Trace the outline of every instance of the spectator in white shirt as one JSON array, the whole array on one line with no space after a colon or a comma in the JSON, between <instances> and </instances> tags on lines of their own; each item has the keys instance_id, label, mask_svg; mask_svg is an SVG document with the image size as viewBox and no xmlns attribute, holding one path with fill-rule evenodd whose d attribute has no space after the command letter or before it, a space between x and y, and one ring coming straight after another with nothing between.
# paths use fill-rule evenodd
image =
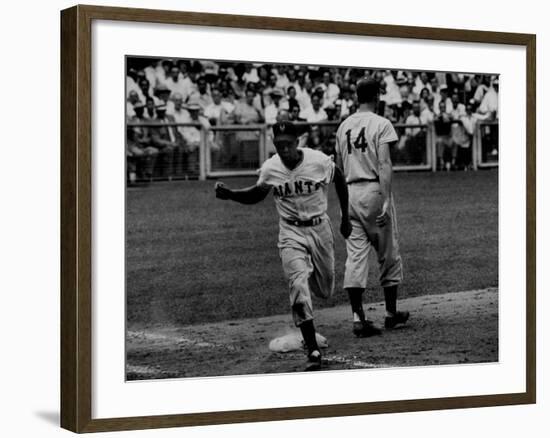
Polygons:
<instances>
[{"instance_id":1,"label":"spectator in white shirt","mask_svg":"<svg viewBox=\"0 0 550 438\"><path fill-rule=\"evenodd\" d=\"M245 71L243 75L243 78L246 83L250 82L255 83L259 82L259 78L257 70L252 64L248 63L245 66Z\"/></svg>"},{"instance_id":2,"label":"spectator in white shirt","mask_svg":"<svg viewBox=\"0 0 550 438\"><path fill-rule=\"evenodd\" d=\"M301 108L306 108L310 106L311 102L310 95L307 88L306 83L307 82L305 74L303 71L299 70L296 75L297 78L295 83L291 85L296 89L296 99Z\"/></svg>"},{"instance_id":3,"label":"spectator in white shirt","mask_svg":"<svg viewBox=\"0 0 550 438\"><path fill-rule=\"evenodd\" d=\"M216 88L212 90L212 103L204 110L204 115L212 126L222 126L232 124L233 122L235 105L230 102L222 100L222 94L220 90ZM214 131L209 131L207 139L210 145L211 157L211 162L215 166L219 157L219 152L227 143L231 143L231 139L234 138L234 133L224 131L212 132ZM227 147L226 150L230 148L231 147Z\"/></svg>"},{"instance_id":4,"label":"spectator in white shirt","mask_svg":"<svg viewBox=\"0 0 550 438\"><path fill-rule=\"evenodd\" d=\"M204 112L204 116L208 119L211 125L225 125L229 123L231 115L236 107L231 103L227 101L223 101L221 92L217 89L213 89L212 92L212 103L207 106Z\"/></svg>"},{"instance_id":5,"label":"spectator in white shirt","mask_svg":"<svg viewBox=\"0 0 550 438\"><path fill-rule=\"evenodd\" d=\"M288 109L288 105L282 105L282 99L285 95L277 88L272 90L270 94L271 102L265 109L264 116L265 122L268 124L275 124L277 120L277 116L280 109Z\"/></svg>"},{"instance_id":6,"label":"spectator in white shirt","mask_svg":"<svg viewBox=\"0 0 550 438\"><path fill-rule=\"evenodd\" d=\"M423 124L421 117L420 103L416 100L412 105L412 110L406 119L405 122L406 125L419 125ZM406 135L411 136L415 136L423 130L419 127L415 127L413 128L406 128L405 131Z\"/></svg>"},{"instance_id":7,"label":"spectator in white shirt","mask_svg":"<svg viewBox=\"0 0 550 438\"><path fill-rule=\"evenodd\" d=\"M414 102L418 100L419 96L418 96L412 92L412 87L407 83L405 83L400 86L400 91L402 99L402 104L407 101L411 108Z\"/></svg>"},{"instance_id":8,"label":"spectator in white shirt","mask_svg":"<svg viewBox=\"0 0 550 438\"><path fill-rule=\"evenodd\" d=\"M466 109L464 104L459 102L461 101L460 100L458 94L454 93L451 97L452 107L450 112L452 119L457 120L458 120L463 116L466 114Z\"/></svg>"},{"instance_id":9,"label":"spectator in white shirt","mask_svg":"<svg viewBox=\"0 0 550 438\"><path fill-rule=\"evenodd\" d=\"M300 117L306 119L307 122L314 123L323 121L327 120L328 117L325 111L321 106L321 99L318 94L314 94L311 98L311 106L310 106L301 112Z\"/></svg>"},{"instance_id":10,"label":"spectator in white shirt","mask_svg":"<svg viewBox=\"0 0 550 438\"><path fill-rule=\"evenodd\" d=\"M170 76L166 79L165 84L168 89L170 89L172 99L177 94L182 96L183 100L187 99L189 89L188 84L184 82L183 77L178 66L174 65L170 71Z\"/></svg>"},{"instance_id":11,"label":"spectator in white shirt","mask_svg":"<svg viewBox=\"0 0 550 438\"><path fill-rule=\"evenodd\" d=\"M346 118L349 114L350 116L350 108L354 105L353 94L352 90L350 88L346 87L342 89L342 97L340 100L341 112L340 114L341 118Z\"/></svg>"},{"instance_id":12,"label":"spectator in white shirt","mask_svg":"<svg viewBox=\"0 0 550 438\"><path fill-rule=\"evenodd\" d=\"M392 72L388 70L385 75L383 79L386 85L385 88L385 93L380 96L380 100L386 102L386 105L399 105L402 101L402 99L398 84L396 82Z\"/></svg>"},{"instance_id":13,"label":"spectator in white shirt","mask_svg":"<svg viewBox=\"0 0 550 438\"><path fill-rule=\"evenodd\" d=\"M149 81L151 92L156 84L156 65L151 64L143 69L144 75L145 78ZM138 84L139 86L139 82L138 80Z\"/></svg>"},{"instance_id":14,"label":"spectator in white shirt","mask_svg":"<svg viewBox=\"0 0 550 438\"><path fill-rule=\"evenodd\" d=\"M426 125L425 121L421 118L420 102L415 100L412 104L412 110L406 119L405 124L413 127L405 129L405 137L401 139L398 148L401 149L400 154L405 162L415 164L426 163L426 130L419 126L414 125Z\"/></svg>"},{"instance_id":15,"label":"spectator in white shirt","mask_svg":"<svg viewBox=\"0 0 550 438\"><path fill-rule=\"evenodd\" d=\"M488 91L490 82L490 76L488 75L482 75L481 80L477 86L473 96L473 98L476 104L482 103L481 102L486 92Z\"/></svg>"},{"instance_id":16,"label":"spectator in white shirt","mask_svg":"<svg viewBox=\"0 0 550 438\"><path fill-rule=\"evenodd\" d=\"M288 84L286 88L288 91L288 87L293 86L296 88L297 79L296 78L296 71L294 66L289 66L289 68L287 70L286 75L288 80Z\"/></svg>"},{"instance_id":17,"label":"spectator in white shirt","mask_svg":"<svg viewBox=\"0 0 550 438\"><path fill-rule=\"evenodd\" d=\"M473 111L474 106L470 103L466 103L466 113L461 119L463 125L468 135L473 136L474 134L476 124L478 119Z\"/></svg>"},{"instance_id":18,"label":"spectator in white shirt","mask_svg":"<svg viewBox=\"0 0 550 438\"><path fill-rule=\"evenodd\" d=\"M180 71L180 79L182 83L182 96L186 99L195 91L197 90L197 86L195 82L195 75L189 75L189 66L187 61L181 60L178 64Z\"/></svg>"},{"instance_id":19,"label":"spectator in white shirt","mask_svg":"<svg viewBox=\"0 0 550 438\"><path fill-rule=\"evenodd\" d=\"M187 150L190 152L194 151L198 149L200 145L200 129L196 127L192 126L183 127L182 135L186 145ZM197 104L189 104L187 108L189 115L189 123L199 123L202 129L206 129L210 128L210 124L206 118L206 117L200 115L201 107Z\"/></svg>"},{"instance_id":20,"label":"spectator in white shirt","mask_svg":"<svg viewBox=\"0 0 550 438\"><path fill-rule=\"evenodd\" d=\"M153 175L153 171L157 155L159 151L151 145L150 128L143 126L133 126L132 131L134 142L130 151L129 167L133 166L135 171L143 177L149 180ZM144 116L145 105L139 101L134 107L135 114L129 121L138 125L149 123ZM128 170L132 173L132 168Z\"/></svg>"},{"instance_id":21,"label":"spectator in white shirt","mask_svg":"<svg viewBox=\"0 0 550 438\"><path fill-rule=\"evenodd\" d=\"M129 93L126 105L126 116L128 119L133 117L134 116L135 116L134 106L140 101L138 92L135 90L131 90Z\"/></svg>"},{"instance_id":22,"label":"spectator in white shirt","mask_svg":"<svg viewBox=\"0 0 550 438\"><path fill-rule=\"evenodd\" d=\"M428 89L429 92L431 92L431 86L427 73L423 71L418 74L415 79L415 84L413 88L413 92L417 95L420 95L423 89Z\"/></svg>"},{"instance_id":23,"label":"spectator in white shirt","mask_svg":"<svg viewBox=\"0 0 550 438\"><path fill-rule=\"evenodd\" d=\"M187 126L182 128L182 135L184 144L185 158L184 172L187 174L193 174L199 171L199 155L201 140L201 130L207 130L210 128L210 124L206 118L206 117L200 115L201 106L197 104L191 104L186 107L189 113L189 123L196 123L201 125L201 128L193 126Z\"/></svg>"},{"instance_id":24,"label":"spectator in white shirt","mask_svg":"<svg viewBox=\"0 0 550 438\"><path fill-rule=\"evenodd\" d=\"M255 91L252 89L247 89L246 91L245 98L238 102L236 105L234 112L235 123L240 124L254 124L263 123L263 116L262 111L257 108L254 104L254 100L256 95ZM247 132L242 132L241 135L246 137Z\"/></svg>"},{"instance_id":25,"label":"spectator in white shirt","mask_svg":"<svg viewBox=\"0 0 550 438\"><path fill-rule=\"evenodd\" d=\"M435 115L438 115L441 107L439 102L443 102L445 105L445 112L451 114L453 107L451 99L448 96L447 86L443 84L439 88L438 92L433 92L434 100L433 107Z\"/></svg>"},{"instance_id":26,"label":"spectator in white shirt","mask_svg":"<svg viewBox=\"0 0 550 438\"><path fill-rule=\"evenodd\" d=\"M499 84L498 79L495 79L491 87L487 91L483 97L483 98L477 112L489 119L498 119L498 92Z\"/></svg>"},{"instance_id":27,"label":"spectator in white shirt","mask_svg":"<svg viewBox=\"0 0 550 438\"><path fill-rule=\"evenodd\" d=\"M323 92L323 109L333 105L336 100L340 94L340 88L332 80L330 72L323 72L323 81L321 85Z\"/></svg>"},{"instance_id":28,"label":"spectator in white shirt","mask_svg":"<svg viewBox=\"0 0 550 438\"><path fill-rule=\"evenodd\" d=\"M419 98L420 102L421 110L423 110L427 107L431 108L428 102L432 96L431 92L428 88L424 88L420 91Z\"/></svg>"},{"instance_id":29,"label":"spectator in white shirt","mask_svg":"<svg viewBox=\"0 0 550 438\"><path fill-rule=\"evenodd\" d=\"M444 101L440 101L438 112L434 117L434 129L436 137L436 152L438 163L438 168L442 169L451 170L451 166L454 165L456 157L456 152L451 137L451 128L452 122L451 115L446 110L446 105Z\"/></svg>"},{"instance_id":30,"label":"spectator in white shirt","mask_svg":"<svg viewBox=\"0 0 550 438\"><path fill-rule=\"evenodd\" d=\"M277 90L284 93L284 89L278 86L278 81L276 73L272 73L269 78L267 85L263 91L261 98L263 101L263 108L267 107L272 102L271 97L271 93L275 90Z\"/></svg>"},{"instance_id":31,"label":"spectator in white shirt","mask_svg":"<svg viewBox=\"0 0 550 438\"><path fill-rule=\"evenodd\" d=\"M470 168L472 161L472 152L471 148L477 119L473 113L473 109L472 104L468 103L465 107L465 114L460 119L462 126L462 131L460 134L457 130L457 136L453 140L458 144L456 162L456 168L466 170Z\"/></svg>"},{"instance_id":32,"label":"spectator in white shirt","mask_svg":"<svg viewBox=\"0 0 550 438\"><path fill-rule=\"evenodd\" d=\"M437 82L440 86L443 85L447 86L447 78L446 73L442 72L435 72L435 77L437 81ZM434 91L433 88L432 91Z\"/></svg>"},{"instance_id":33,"label":"spectator in white shirt","mask_svg":"<svg viewBox=\"0 0 550 438\"><path fill-rule=\"evenodd\" d=\"M212 103L212 99L206 79L203 77L199 77L197 81L197 91L194 92L188 97L188 103L199 104L203 111L208 106Z\"/></svg>"},{"instance_id":34,"label":"spectator in white shirt","mask_svg":"<svg viewBox=\"0 0 550 438\"><path fill-rule=\"evenodd\" d=\"M149 120L153 120L156 119L156 106L155 101L152 97L148 97L146 100L146 105L144 117Z\"/></svg>"},{"instance_id":35,"label":"spectator in white shirt","mask_svg":"<svg viewBox=\"0 0 550 438\"><path fill-rule=\"evenodd\" d=\"M156 148L159 152L157 161L160 165L160 170L163 177L171 177L174 172L174 160L179 144L177 134L174 128L171 124L174 123L174 118L170 115L166 115L166 106L162 104L156 107L156 113L155 126L150 128L152 146Z\"/></svg>"},{"instance_id":36,"label":"spectator in white shirt","mask_svg":"<svg viewBox=\"0 0 550 438\"><path fill-rule=\"evenodd\" d=\"M423 124L429 124L433 122L434 118L434 114L431 110L432 107L433 109L433 96L428 96L426 102L424 106L422 106L422 102L420 103L421 109L420 117Z\"/></svg>"},{"instance_id":37,"label":"spectator in white shirt","mask_svg":"<svg viewBox=\"0 0 550 438\"><path fill-rule=\"evenodd\" d=\"M154 91L150 84L149 80L146 78L141 78L138 83L139 87L138 96L139 94L139 100L143 102L146 102L148 98L152 98L155 104L156 105L161 103L159 99L155 97L153 93Z\"/></svg>"},{"instance_id":38,"label":"spectator in white shirt","mask_svg":"<svg viewBox=\"0 0 550 438\"><path fill-rule=\"evenodd\" d=\"M430 80L430 91L432 95L437 92L439 91L439 83L437 77L432 77Z\"/></svg>"},{"instance_id":39,"label":"spectator in white shirt","mask_svg":"<svg viewBox=\"0 0 550 438\"><path fill-rule=\"evenodd\" d=\"M171 115L172 115L176 123L190 123L190 116L188 111L184 107L184 100L182 94L176 93L173 97L173 103L174 107ZM180 136L183 137L183 132L184 127L178 126L176 129Z\"/></svg>"},{"instance_id":40,"label":"spectator in white shirt","mask_svg":"<svg viewBox=\"0 0 550 438\"><path fill-rule=\"evenodd\" d=\"M173 61L168 59L163 59L157 66L155 70L156 76L156 80L155 87L159 85L166 85L166 81L170 75L170 71L173 65Z\"/></svg>"},{"instance_id":41,"label":"spectator in white shirt","mask_svg":"<svg viewBox=\"0 0 550 438\"><path fill-rule=\"evenodd\" d=\"M281 90L285 90L289 85L289 80L286 74L287 67L284 65L279 65L281 66L276 66L273 70L273 74L275 74L276 78L276 87L280 89Z\"/></svg>"},{"instance_id":42,"label":"spectator in white shirt","mask_svg":"<svg viewBox=\"0 0 550 438\"><path fill-rule=\"evenodd\" d=\"M137 73L134 68L130 68L127 75L126 80L126 92L128 96L132 90L138 93L138 98L139 96L139 89L138 82L139 78Z\"/></svg>"}]
</instances>

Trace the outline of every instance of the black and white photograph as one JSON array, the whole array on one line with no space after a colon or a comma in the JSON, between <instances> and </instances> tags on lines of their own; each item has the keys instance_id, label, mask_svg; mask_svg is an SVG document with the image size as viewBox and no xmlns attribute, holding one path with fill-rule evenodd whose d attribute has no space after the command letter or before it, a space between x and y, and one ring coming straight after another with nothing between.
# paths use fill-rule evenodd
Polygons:
<instances>
[{"instance_id":1,"label":"black and white photograph","mask_svg":"<svg viewBox=\"0 0 550 438\"><path fill-rule=\"evenodd\" d=\"M168 58L160 57L126 56L125 114L126 118L126 199L125 220L126 380L142 380L429 366L462 365L499 362L499 73L400 69L398 64L384 69L361 66L283 64L252 61Z\"/></svg>"}]
</instances>

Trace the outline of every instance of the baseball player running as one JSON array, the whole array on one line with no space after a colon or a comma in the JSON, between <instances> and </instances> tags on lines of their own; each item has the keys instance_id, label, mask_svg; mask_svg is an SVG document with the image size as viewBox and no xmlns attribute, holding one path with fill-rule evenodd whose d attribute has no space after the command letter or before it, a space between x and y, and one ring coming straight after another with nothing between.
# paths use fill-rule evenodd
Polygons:
<instances>
[{"instance_id":1,"label":"baseball player running","mask_svg":"<svg viewBox=\"0 0 550 438\"><path fill-rule=\"evenodd\" d=\"M409 312L396 310L397 289L402 280L402 262L398 245L396 214L391 190L392 174L392 165L390 157L390 148L399 139L390 121L375 113L379 96L379 83L370 79L363 79L358 82L356 90L359 106L358 111L344 120L337 130L336 139L337 163L342 166L349 189L350 219L352 226L352 233L346 241L347 257L345 268L344 287L348 293L353 315L353 332L358 338L381 334L381 330L372 322L365 318L362 302L362 296L367 284L368 268L368 255L372 246L376 250L380 269L380 283L384 291L386 312L385 326L388 330L406 322L409 317Z\"/></svg>"},{"instance_id":2,"label":"baseball player running","mask_svg":"<svg viewBox=\"0 0 550 438\"><path fill-rule=\"evenodd\" d=\"M254 204L264 200L271 189L273 192L277 210L280 217L278 247L284 273L289 285L290 304L295 325L300 328L308 354L307 370L318 370L321 366L321 354L316 339L316 334L313 320L312 293L321 298L328 298L333 294L335 285L334 270L334 239L332 225L326 212L328 185L334 181L341 208L341 234L346 238L351 234L351 227L348 214L348 191L344 176L334 163L332 159L321 152L309 149L297 149L298 138L295 126L291 122L283 121L273 126L273 139L277 154L265 161L260 170L257 185L234 191L221 182L216 183L215 191L217 198L228 199L245 204Z\"/></svg>"}]
</instances>

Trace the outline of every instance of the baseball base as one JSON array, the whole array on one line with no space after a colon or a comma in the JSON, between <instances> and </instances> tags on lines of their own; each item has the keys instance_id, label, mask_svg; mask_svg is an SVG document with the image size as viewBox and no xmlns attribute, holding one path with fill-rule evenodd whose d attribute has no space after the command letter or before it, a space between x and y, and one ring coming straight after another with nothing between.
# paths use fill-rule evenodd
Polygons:
<instances>
[{"instance_id":1,"label":"baseball base","mask_svg":"<svg viewBox=\"0 0 550 438\"><path fill-rule=\"evenodd\" d=\"M274 339L270 341L269 346L269 350L275 352L283 353L300 350L303 350L304 346L302 335L299 331L292 331L292 332L283 336ZM316 337L319 347L324 348L328 348L328 343L326 338L320 334L316 332Z\"/></svg>"}]
</instances>

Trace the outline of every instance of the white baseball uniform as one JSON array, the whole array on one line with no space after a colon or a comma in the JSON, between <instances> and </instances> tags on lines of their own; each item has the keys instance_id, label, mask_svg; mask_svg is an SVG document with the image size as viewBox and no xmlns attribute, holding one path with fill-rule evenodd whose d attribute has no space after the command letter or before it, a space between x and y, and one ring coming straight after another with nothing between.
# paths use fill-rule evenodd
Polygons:
<instances>
[{"instance_id":1,"label":"white baseball uniform","mask_svg":"<svg viewBox=\"0 0 550 438\"><path fill-rule=\"evenodd\" d=\"M366 288L368 273L368 255L373 245L377 253L380 270L380 283L382 287L397 285L403 280L402 263L399 250L397 225L395 208L392 197L391 207L389 212L390 220L383 228L376 225L376 219L382 212L383 201L380 187L378 170L379 166L378 156L380 144L397 141L398 137L390 121L372 112L359 111L345 119L339 127L336 136L336 152L341 156L344 172L349 190L350 220L352 225L352 233L346 241L347 257L345 269L344 288Z\"/></svg>"},{"instance_id":2,"label":"white baseball uniform","mask_svg":"<svg viewBox=\"0 0 550 438\"><path fill-rule=\"evenodd\" d=\"M328 186L333 180L335 165L332 159L321 152L305 148L300 150L303 154L303 160L293 169L288 169L277 154L265 161L261 168L257 185L272 188L278 213L280 217L278 246L284 273L289 283L290 300L295 324L299 326L304 321L313 319L311 292L322 298L329 298L333 293L335 284L334 275L334 237L331 222L326 212ZM303 311L298 312L294 309L301 307ZM300 303L304 306L294 306Z\"/></svg>"}]
</instances>

